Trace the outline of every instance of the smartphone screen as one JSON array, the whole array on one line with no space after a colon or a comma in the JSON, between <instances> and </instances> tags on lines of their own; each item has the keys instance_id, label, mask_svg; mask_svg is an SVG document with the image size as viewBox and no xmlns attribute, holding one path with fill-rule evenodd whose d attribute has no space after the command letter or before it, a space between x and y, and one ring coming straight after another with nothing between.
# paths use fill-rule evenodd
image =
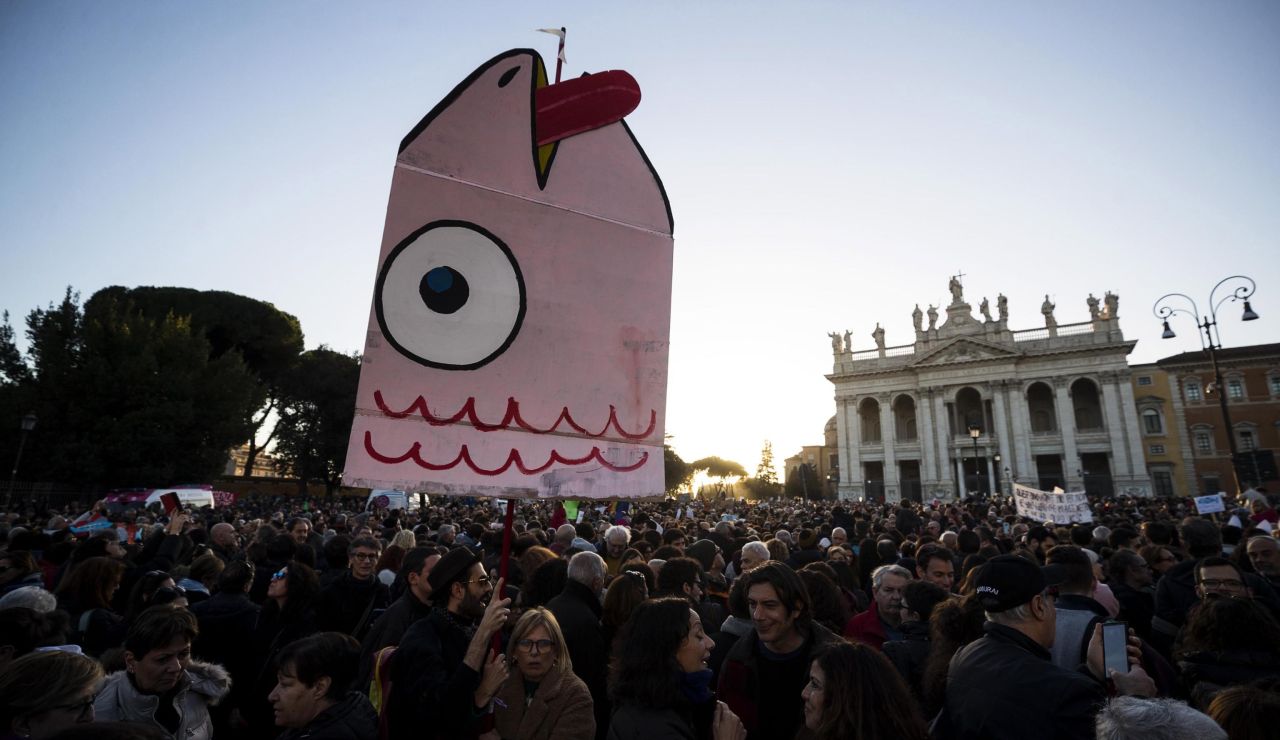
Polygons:
<instances>
[{"instance_id":1,"label":"smartphone screen","mask_svg":"<svg viewBox=\"0 0 1280 740\"><path fill-rule=\"evenodd\" d=\"M1105 673L1109 675L1112 670L1122 673L1127 673L1129 669L1127 649L1127 623L1120 621L1110 621L1103 624L1103 640Z\"/></svg>"},{"instance_id":2,"label":"smartphone screen","mask_svg":"<svg viewBox=\"0 0 1280 740\"><path fill-rule=\"evenodd\" d=\"M166 515L172 515L179 507L179 498L177 493L170 492L160 495L161 502Z\"/></svg>"}]
</instances>

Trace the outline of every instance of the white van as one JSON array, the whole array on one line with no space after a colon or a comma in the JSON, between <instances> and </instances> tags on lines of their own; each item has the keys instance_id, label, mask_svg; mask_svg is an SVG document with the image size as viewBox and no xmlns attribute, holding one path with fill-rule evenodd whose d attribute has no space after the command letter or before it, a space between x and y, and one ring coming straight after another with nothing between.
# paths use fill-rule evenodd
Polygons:
<instances>
[{"instance_id":1,"label":"white van","mask_svg":"<svg viewBox=\"0 0 1280 740\"><path fill-rule=\"evenodd\" d=\"M165 493L177 493L181 507L189 509L196 508L212 508L216 505L212 489L174 488L167 489L156 489L147 496L145 506L157 505L161 504L161 498Z\"/></svg>"},{"instance_id":2,"label":"white van","mask_svg":"<svg viewBox=\"0 0 1280 740\"><path fill-rule=\"evenodd\" d=\"M370 511L376 509L418 509L419 495L406 493L405 491L386 489L372 489L366 502L365 511Z\"/></svg>"}]
</instances>

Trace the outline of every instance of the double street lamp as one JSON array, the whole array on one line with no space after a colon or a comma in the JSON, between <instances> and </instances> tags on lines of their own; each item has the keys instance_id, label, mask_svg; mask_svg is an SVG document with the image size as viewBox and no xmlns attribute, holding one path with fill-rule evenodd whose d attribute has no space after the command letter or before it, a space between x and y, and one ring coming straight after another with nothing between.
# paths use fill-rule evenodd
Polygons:
<instances>
[{"instance_id":1,"label":"double street lamp","mask_svg":"<svg viewBox=\"0 0 1280 740\"><path fill-rule=\"evenodd\" d=\"M29 413L21 418L21 436L10 479L5 502L5 512L10 513L14 487L27 436L35 427L38 421L37 415Z\"/></svg>"},{"instance_id":2,"label":"double street lamp","mask_svg":"<svg viewBox=\"0 0 1280 740\"><path fill-rule=\"evenodd\" d=\"M1153 306L1153 312L1157 318L1163 321L1162 339L1176 338L1175 332L1170 328L1168 318L1179 313L1190 316L1203 333L1202 338L1198 332L1203 351L1208 353L1214 375L1214 388L1217 394L1230 452L1232 473L1238 492L1240 488L1236 466L1238 452L1234 429L1228 408L1227 396L1216 353L1222 346L1216 311L1227 301L1243 301L1242 321L1251 321L1260 318L1253 310L1249 299L1253 294L1257 285L1252 278L1241 275L1226 277L1217 283L1211 291L1209 298L1209 313L1202 316L1196 303L1187 295L1180 293L1171 293L1161 297ZM1232 290L1219 299L1216 295L1219 288L1232 281L1238 281ZM1191 311L1175 306L1174 298L1184 299L1191 307Z\"/></svg>"}]
</instances>

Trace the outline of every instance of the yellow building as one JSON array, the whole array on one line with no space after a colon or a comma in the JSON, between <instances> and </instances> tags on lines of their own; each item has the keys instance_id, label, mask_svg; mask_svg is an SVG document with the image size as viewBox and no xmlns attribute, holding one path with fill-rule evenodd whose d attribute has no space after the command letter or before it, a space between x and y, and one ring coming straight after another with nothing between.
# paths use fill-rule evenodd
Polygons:
<instances>
[{"instance_id":1,"label":"yellow building","mask_svg":"<svg viewBox=\"0 0 1280 740\"><path fill-rule=\"evenodd\" d=\"M1194 479L1194 465L1188 465L1183 453L1190 448L1184 439L1187 426L1180 402L1176 404L1167 372L1154 363L1131 366L1131 379L1146 467L1152 481L1153 493L1157 496L1187 496L1193 494L1187 483L1189 479Z\"/></svg>"},{"instance_id":2,"label":"yellow building","mask_svg":"<svg viewBox=\"0 0 1280 740\"><path fill-rule=\"evenodd\" d=\"M835 497L838 478L838 455L836 421L834 415L827 423L824 429L824 445L804 445L800 452L784 460L784 482L797 472L802 465L812 466L817 479L822 487L822 496L829 498Z\"/></svg>"}]
</instances>

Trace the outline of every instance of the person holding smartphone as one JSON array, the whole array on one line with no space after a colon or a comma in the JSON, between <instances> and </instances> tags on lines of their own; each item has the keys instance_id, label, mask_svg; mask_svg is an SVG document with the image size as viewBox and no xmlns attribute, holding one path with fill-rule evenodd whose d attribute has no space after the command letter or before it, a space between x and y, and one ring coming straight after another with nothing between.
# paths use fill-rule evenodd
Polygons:
<instances>
[{"instance_id":1,"label":"person holding smartphone","mask_svg":"<svg viewBox=\"0 0 1280 740\"><path fill-rule=\"evenodd\" d=\"M976 597L986 612L985 636L962 648L953 658L947 680L943 710L938 720L941 737L1002 739L1039 738L1094 738L1094 717L1107 697L1109 680L1120 694L1154 695L1155 685L1138 664L1139 649L1136 638L1124 645L1130 668L1129 672L1108 674L1104 666L1102 625L1095 627L1087 652L1087 668L1072 670L1053 664L1050 651L1055 639L1058 587L1067 579L1063 567L1055 565L1040 567L1027 558L1011 554L990 559L975 575Z\"/></svg>"}]
</instances>

